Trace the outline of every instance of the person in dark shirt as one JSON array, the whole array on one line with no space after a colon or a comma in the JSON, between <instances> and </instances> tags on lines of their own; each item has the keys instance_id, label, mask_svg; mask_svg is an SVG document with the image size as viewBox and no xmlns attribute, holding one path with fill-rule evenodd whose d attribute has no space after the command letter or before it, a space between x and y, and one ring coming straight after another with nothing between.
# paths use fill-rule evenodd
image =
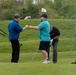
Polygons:
<instances>
[{"instance_id":1,"label":"person in dark shirt","mask_svg":"<svg viewBox=\"0 0 76 75\"><path fill-rule=\"evenodd\" d=\"M59 39L60 33L59 29L57 27L51 26L50 36L51 40L51 43L50 43L53 47L53 63L57 63L57 48ZM49 59L47 60L50 60L50 48L48 48L47 53L48 53L48 57Z\"/></svg>"},{"instance_id":2,"label":"person in dark shirt","mask_svg":"<svg viewBox=\"0 0 76 75\"><path fill-rule=\"evenodd\" d=\"M18 63L20 50L19 42L18 37L19 39L19 33L26 29L27 27L28 29L28 25L27 25L23 28L20 27L18 23L19 23L20 19L20 15L19 14L15 14L14 18L15 19L11 21L8 26L9 38L10 43L11 41L12 47L12 57L11 62L14 63Z\"/></svg>"}]
</instances>

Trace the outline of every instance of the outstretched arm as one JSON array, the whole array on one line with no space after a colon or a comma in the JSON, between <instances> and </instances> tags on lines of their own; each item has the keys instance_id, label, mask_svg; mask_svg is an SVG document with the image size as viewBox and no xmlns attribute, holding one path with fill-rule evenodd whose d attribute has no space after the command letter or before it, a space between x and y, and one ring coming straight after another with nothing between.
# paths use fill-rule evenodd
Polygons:
<instances>
[{"instance_id":1,"label":"outstretched arm","mask_svg":"<svg viewBox=\"0 0 76 75\"><path fill-rule=\"evenodd\" d=\"M26 25L27 26L23 27L23 31L30 26Z\"/></svg>"},{"instance_id":2,"label":"outstretched arm","mask_svg":"<svg viewBox=\"0 0 76 75\"><path fill-rule=\"evenodd\" d=\"M39 30L39 27L37 26L29 26L30 30L31 29Z\"/></svg>"}]
</instances>

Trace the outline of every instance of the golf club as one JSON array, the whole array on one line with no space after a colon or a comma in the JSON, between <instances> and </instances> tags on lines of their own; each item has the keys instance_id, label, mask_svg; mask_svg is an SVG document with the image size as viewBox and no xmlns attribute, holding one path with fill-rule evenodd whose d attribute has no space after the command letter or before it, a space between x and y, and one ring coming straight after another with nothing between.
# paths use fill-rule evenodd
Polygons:
<instances>
[{"instance_id":1,"label":"golf club","mask_svg":"<svg viewBox=\"0 0 76 75\"><path fill-rule=\"evenodd\" d=\"M7 36L5 34L1 33L0 34L0 35L5 36Z\"/></svg>"},{"instance_id":2,"label":"golf club","mask_svg":"<svg viewBox=\"0 0 76 75\"><path fill-rule=\"evenodd\" d=\"M76 44L76 26L75 28L75 46Z\"/></svg>"},{"instance_id":3,"label":"golf club","mask_svg":"<svg viewBox=\"0 0 76 75\"><path fill-rule=\"evenodd\" d=\"M21 43L19 44L20 48L23 44Z\"/></svg>"},{"instance_id":4,"label":"golf club","mask_svg":"<svg viewBox=\"0 0 76 75\"><path fill-rule=\"evenodd\" d=\"M7 35L7 33L1 29L0 30L1 31L6 35Z\"/></svg>"},{"instance_id":5,"label":"golf club","mask_svg":"<svg viewBox=\"0 0 76 75\"><path fill-rule=\"evenodd\" d=\"M5 37L9 35L4 31L1 29L0 30L2 33L0 33L0 35L5 36ZM19 44L20 48L23 44L21 43Z\"/></svg>"},{"instance_id":6,"label":"golf club","mask_svg":"<svg viewBox=\"0 0 76 75\"><path fill-rule=\"evenodd\" d=\"M74 41L75 39L74 44L74 52L76 48L76 28L75 26L74 33L74 38L75 36ZM76 55L75 51L74 53L73 51L73 55Z\"/></svg>"},{"instance_id":7,"label":"golf club","mask_svg":"<svg viewBox=\"0 0 76 75\"><path fill-rule=\"evenodd\" d=\"M6 37L7 36L9 35L4 31L1 29L0 28L1 34L0 32L1 35Z\"/></svg>"},{"instance_id":8,"label":"golf club","mask_svg":"<svg viewBox=\"0 0 76 75\"><path fill-rule=\"evenodd\" d=\"M35 57L38 52L38 49L32 58L30 62L34 62L33 61Z\"/></svg>"},{"instance_id":9,"label":"golf club","mask_svg":"<svg viewBox=\"0 0 76 75\"><path fill-rule=\"evenodd\" d=\"M76 59L75 61L70 64L76 64Z\"/></svg>"}]
</instances>

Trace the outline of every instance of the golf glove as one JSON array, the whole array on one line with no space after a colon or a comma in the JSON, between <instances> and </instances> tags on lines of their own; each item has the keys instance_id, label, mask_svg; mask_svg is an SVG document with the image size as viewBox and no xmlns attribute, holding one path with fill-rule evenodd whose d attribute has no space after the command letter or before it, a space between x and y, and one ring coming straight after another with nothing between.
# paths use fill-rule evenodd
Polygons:
<instances>
[{"instance_id":1,"label":"golf glove","mask_svg":"<svg viewBox=\"0 0 76 75\"><path fill-rule=\"evenodd\" d=\"M53 41L53 40L52 38L50 41L51 45Z\"/></svg>"}]
</instances>

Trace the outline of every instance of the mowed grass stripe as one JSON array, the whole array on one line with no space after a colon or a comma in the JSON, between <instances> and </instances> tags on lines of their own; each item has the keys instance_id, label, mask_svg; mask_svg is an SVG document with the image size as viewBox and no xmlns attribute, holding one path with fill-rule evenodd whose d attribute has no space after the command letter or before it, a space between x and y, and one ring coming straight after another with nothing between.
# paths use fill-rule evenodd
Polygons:
<instances>
[{"instance_id":1,"label":"mowed grass stripe","mask_svg":"<svg viewBox=\"0 0 76 75\"><path fill-rule=\"evenodd\" d=\"M19 63L14 64L16 63L10 63L11 55L11 53L1 53L0 56L0 75L75 75L76 73L76 66L70 63L75 60L76 56L74 54L73 56L71 52L59 52L58 55L58 63L57 64L53 64L52 62L52 58L51 61L51 63L49 64L42 64L43 60L43 57L41 53L37 53L37 56L36 54L35 58L33 62L30 62L31 59L34 54L35 53L21 53L20 58L20 59Z\"/></svg>"}]
</instances>

